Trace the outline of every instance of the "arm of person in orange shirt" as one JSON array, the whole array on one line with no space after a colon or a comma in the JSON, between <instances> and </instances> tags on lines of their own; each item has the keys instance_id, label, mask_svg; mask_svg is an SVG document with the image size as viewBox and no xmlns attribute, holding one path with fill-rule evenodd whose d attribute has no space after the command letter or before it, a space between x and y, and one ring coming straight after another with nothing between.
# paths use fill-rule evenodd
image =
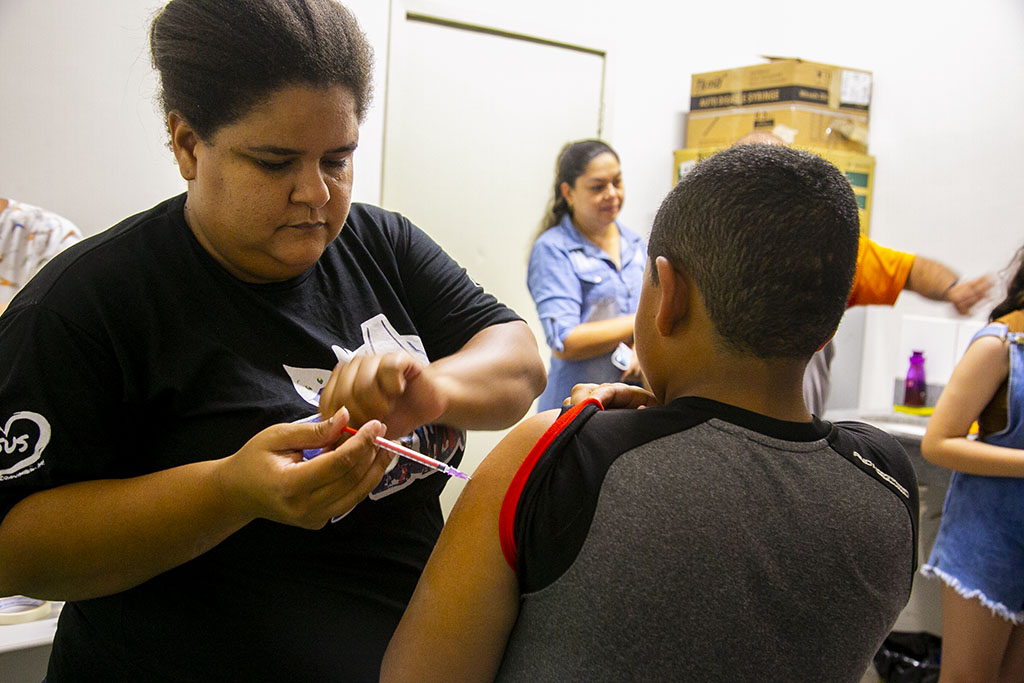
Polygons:
<instances>
[{"instance_id":1,"label":"arm of person in orange shirt","mask_svg":"<svg viewBox=\"0 0 1024 683\"><path fill-rule=\"evenodd\" d=\"M992 285L991 277L986 274L970 280L961 280L950 268L936 261L916 255L904 288L932 300L950 302L962 316L968 314L976 303L985 298Z\"/></svg>"},{"instance_id":2,"label":"arm of person in orange shirt","mask_svg":"<svg viewBox=\"0 0 1024 683\"><path fill-rule=\"evenodd\" d=\"M941 263L928 258L884 247L872 241L862 234L860 238L856 273L847 306L878 304L893 305L902 290L907 289L930 300L951 302L961 315L969 313L973 306L985 297L992 285L992 280L987 274L974 279L961 281L953 270Z\"/></svg>"}]
</instances>

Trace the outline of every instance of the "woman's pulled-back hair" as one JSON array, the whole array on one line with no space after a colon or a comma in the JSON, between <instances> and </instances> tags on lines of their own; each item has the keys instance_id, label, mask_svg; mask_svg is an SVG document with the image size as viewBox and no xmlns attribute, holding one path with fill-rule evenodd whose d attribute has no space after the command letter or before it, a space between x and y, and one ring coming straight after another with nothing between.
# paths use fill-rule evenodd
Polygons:
<instances>
[{"instance_id":1,"label":"woman's pulled-back hair","mask_svg":"<svg viewBox=\"0 0 1024 683\"><path fill-rule=\"evenodd\" d=\"M610 153L618 160L618 155L607 143L596 139L587 139L568 143L560 151L556 161L555 177L552 197L540 225L538 235L559 224L564 216L570 212L570 207L561 192L561 185L564 181L571 187L575 185L576 180L584 173L590 161L601 154Z\"/></svg>"},{"instance_id":2,"label":"woman's pulled-back hair","mask_svg":"<svg viewBox=\"0 0 1024 683\"><path fill-rule=\"evenodd\" d=\"M172 0L155 16L150 29L151 59L162 81L160 97L165 116L172 111L179 111L201 138L209 138L221 127L235 121L284 86L303 85L324 88L341 85L349 89L355 100L357 117L362 122L372 97L372 50L351 12L334 0Z\"/></svg>"},{"instance_id":3,"label":"woman's pulled-back hair","mask_svg":"<svg viewBox=\"0 0 1024 683\"><path fill-rule=\"evenodd\" d=\"M1014 311L1024 308L1024 245L1017 252L1005 271L1013 273L1007 282L1006 297L990 312L989 321L994 320Z\"/></svg>"}]
</instances>

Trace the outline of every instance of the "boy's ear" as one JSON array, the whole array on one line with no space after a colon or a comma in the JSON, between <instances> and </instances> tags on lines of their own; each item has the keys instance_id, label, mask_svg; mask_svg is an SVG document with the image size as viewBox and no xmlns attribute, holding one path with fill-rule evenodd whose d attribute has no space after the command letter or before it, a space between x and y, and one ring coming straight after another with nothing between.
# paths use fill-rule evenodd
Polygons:
<instances>
[{"instance_id":1,"label":"boy's ear","mask_svg":"<svg viewBox=\"0 0 1024 683\"><path fill-rule=\"evenodd\" d=\"M197 166L195 148L199 140L195 132L181 114L176 111L171 111L168 115L168 126L172 146L179 168L179 172L185 180L190 181L195 179Z\"/></svg>"},{"instance_id":2,"label":"boy's ear","mask_svg":"<svg viewBox=\"0 0 1024 683\"><path fill-rule=\"evenodd\" d=\"M670 337L678 324L686 317L689 307L690 284L673 266L666 257L660 256L655 259L654 266L658 275L659 284L658 289L660 297L654 323L661 336Z\"/></svg>"}]
</instances>

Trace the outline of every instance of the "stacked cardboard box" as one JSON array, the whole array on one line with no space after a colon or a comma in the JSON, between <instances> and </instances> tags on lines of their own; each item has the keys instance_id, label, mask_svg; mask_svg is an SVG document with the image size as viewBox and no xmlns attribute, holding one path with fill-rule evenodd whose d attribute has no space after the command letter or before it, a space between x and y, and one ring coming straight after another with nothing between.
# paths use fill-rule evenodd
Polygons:
<instances>
[{"instance_id":1,"label":"stacked cardboard box","mask_svg":"<svg viewBox=\"0 0 1024 683\"><path fill-rule=\"evenodd\" d=\"M768 63L696 74L691 78L691 105L686 128L687 148L675 152L674 181L698 160L733 143L744 135L756 131L772 133L793 146L819 154L833 163L850 178L861 212L861 229L868 232L875 160L866 153L872 77L871 72L796 59L768 57Z\"/></svg>"},{"instance_id":2,"label":"stacked cardboard box","mask_svg":"<svg viewBox=\"0 0 1024 683\"><path fill-rule=\"evenodd\" d=\"M804 145L866 153L871 87L871 72L794 59L770 58L769 63L718 71L694 74L691 79L691 101L687 127L687 147L698 147L727 145L753 130L772 132L792 144Z\"/></svg>"},{"instance_id":3,"label":"stacked cardboard box","mask_svg":"<svg viewBox=\"0 0 1024 683\"><path fill-rule=\"evenodd\" d=\"M843 150L827 149L801 145L795 146L818 155L833 163L849 180L857 202L861 229L865 234L869 234L871 202L874 180L875 160L872 156ZM687 148L674 151L674 172L673 183L678 182L697 162L726 147Z\"/></svg>"}]
</instances>

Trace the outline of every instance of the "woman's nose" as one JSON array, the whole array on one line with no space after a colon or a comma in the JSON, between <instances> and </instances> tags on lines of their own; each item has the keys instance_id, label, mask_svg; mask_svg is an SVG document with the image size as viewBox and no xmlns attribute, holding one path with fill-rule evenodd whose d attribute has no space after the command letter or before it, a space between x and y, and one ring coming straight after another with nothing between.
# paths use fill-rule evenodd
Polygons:
<instances>
[{"instance_id":1,"label":"woman's nose","mask_svg":"<svg viewBox=\"0 0 1024 683\"><path fill-rule=\"evenodd\" d=\"M291 202L298 204L305 204L317 208L324 206L330 200L330 190L318 163L315 167L301 170L295 181L291 196Z\"/></svg>"}]
</instances>

